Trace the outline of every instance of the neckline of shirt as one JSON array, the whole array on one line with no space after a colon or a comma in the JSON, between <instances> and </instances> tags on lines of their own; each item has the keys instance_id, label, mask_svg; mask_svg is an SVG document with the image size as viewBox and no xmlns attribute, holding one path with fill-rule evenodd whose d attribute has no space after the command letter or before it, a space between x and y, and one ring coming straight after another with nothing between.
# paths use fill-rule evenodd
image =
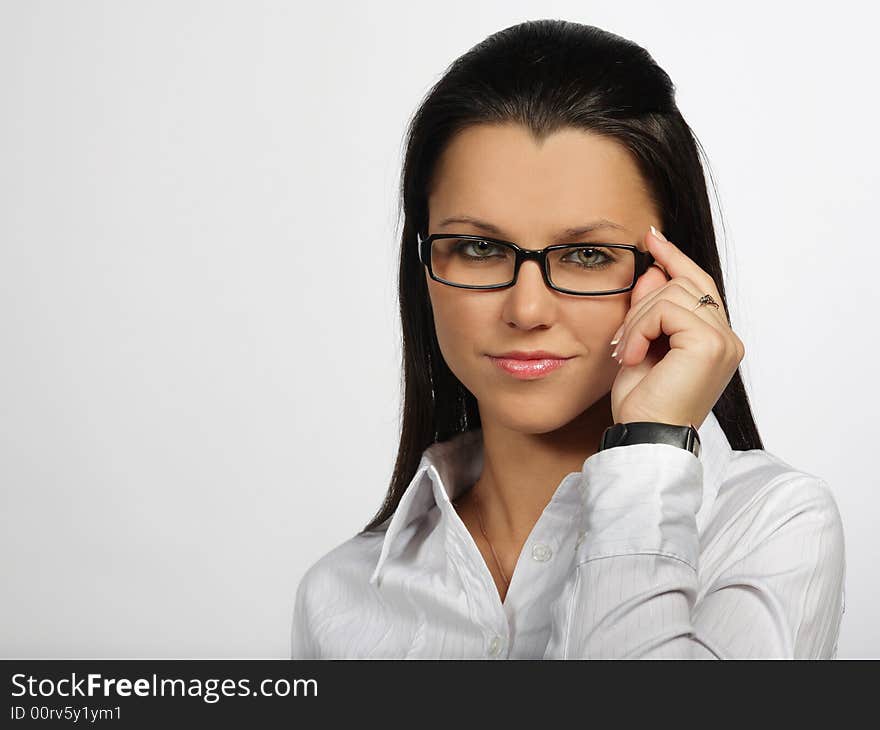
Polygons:
<instances>
[{"instance_id":1,"label":"neckline of shirt","mask_svg":"<svg viewBox=\"0 0 880 730\"><path fill-rule=\"evenodd\" d=\"M384 564L392 548L403 548L397 543L404 538L406 527L423 516L434 506L453 509L451 502L472 485L480 475L483 465L482 429L475 429L455 435L446 441L433 443L425 449L415 474L401 498L395 511L377 530L385 529L385 534L375 568L369 580L370 584L377 584ZM700 461L703 467L703 493L701 506L696 516L698 532L702 532L711 514L718 491L732 453L732 448L715 414L711 411L698 429L701 445ZM571 472L562 479L548 505L551 509L575 507L578 494L574 486L578 472Z\"/></svg>"}]
</instances>

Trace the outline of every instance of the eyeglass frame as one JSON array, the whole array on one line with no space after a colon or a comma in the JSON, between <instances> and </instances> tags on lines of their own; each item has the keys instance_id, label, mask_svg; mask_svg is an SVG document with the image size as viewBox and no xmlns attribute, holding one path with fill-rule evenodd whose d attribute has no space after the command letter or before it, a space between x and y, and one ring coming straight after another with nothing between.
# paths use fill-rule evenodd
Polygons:
<instances>
[{"instance_id":1,"label":"eyeglass frame","mask_svg":"<svg viewBox=\"0 0 880 730\"><path fill-rule=\"evenodd\" d=\"M467 234L434 233L422 239L421 234L417 233L419 260L427 269L432 280L450 286L463 289L490 290L504 289L515 285L518 280L518 274L523 261L532 260L538 262L546 285L549 289L574 296L602 296L622 293L633 290L639 278L643 275L655 261L654 256L632 244L619 244L592 242L556 244L537 250L525 249L513 242L491 237ZM550 281L547 254L552 251L567 248L599 246L629 250L634 254L634 273L633 282L627 287L605 292L578 292L558 287ZM508 247L514 251L515 259L513 276L510 282L498 285L472 285L456 284L440 278L433 271L430 253L433 241L445 238L451 238L483 241Z\"/></svg>"}]
</instances>

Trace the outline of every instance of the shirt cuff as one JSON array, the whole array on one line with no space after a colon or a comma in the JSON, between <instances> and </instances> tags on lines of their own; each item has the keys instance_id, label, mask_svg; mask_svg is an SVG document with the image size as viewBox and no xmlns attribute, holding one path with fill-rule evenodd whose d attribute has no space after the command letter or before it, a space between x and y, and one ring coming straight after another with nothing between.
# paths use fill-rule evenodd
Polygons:
<instances>
[{"instance_id":1,"label":"shirt cuff","mask_svg":"<svg viewBox=\"0 0 880 730\"><path fill-rule=\"evenodd\" d=\"M612 447L593 454L584 461L579 489L583 505L583 533L577 552L578 565L593 559L618 555L648 553L664 554L680 559L696 569L699 552L699 538L696 523L696 515L702 502L703 466L699 458L688 450L668 444L643 443Z\"/></svg>"}]
</instances>

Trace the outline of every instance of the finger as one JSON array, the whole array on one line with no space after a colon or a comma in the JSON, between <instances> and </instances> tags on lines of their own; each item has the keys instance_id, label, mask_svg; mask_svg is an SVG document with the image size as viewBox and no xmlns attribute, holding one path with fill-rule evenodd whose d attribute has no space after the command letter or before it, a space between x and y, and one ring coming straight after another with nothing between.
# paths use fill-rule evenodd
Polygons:
<instances>
[{"instance_id":1,"label":"finger","mask_svg":"<svg viewBox=\"0 0 880 730\"><path fill-rule=\"evenodd\" d=\"M701 293L710 293L719 303L721 298L714 281L710 275L673 243L665 239L659 231L657 237L649 230L645 236L645 241L649 251L672 279L679 277L687 277L705 291Z\"/></svg>"},{"instance_id":2,"label":"finger","mask_svg":"<svg viewBox=\"0 0 880 730\"><path fill-rule=\"evenodd\" d=\"M692 314L691 323L695 325L698 321L714 330L715 334L709 334L710 346L723 345L726 339L732 339L732 331L717 313L713 311L714 307L701 306L697 307L698 297L683 287L676 285L664 289L664 295L653 299L651 303L642 308L625 329L621 340L612 356L622 363L633 364L633 358L638 357L634 362L641 362L652 342L663 334L673 334L657 329L658 315L669 302L677 308Z\"/></svg>"},{"instance_id":3,"label":"finger","mask_svg":"<svg viewBox=\"0 0 880 730\"><path fill-rule=\"evenodd\" d=\"M630 302L631 309L650 294L660 288L664 284L654 270L658 268L668 282L678 277L674 270L670 271L673 262L678 261L677 266L691 271L695 276L685 276L702 289L699 295L708 294L723 307L723 300L712 277L672 243L666 240L661 233L652 226L645 234L646 249L656 260L639 279L632 291ZM620 324L611 341L612 346L620 340L625 324ZM724 316L729 327L729 318L725 311Z\"/></svg>"},{"instance_id":4,"label":"finger","mask_svg":"<svg viewBox=\"0 0 880 730\"><path fill-rule=\"evenodd\" d=\"M668 281L671 277L662 265L656 261L654 261L651 265L660 269L663 273Z\"/></svg>"},{"instance_id":5,"label":"finger","mask_svg":"<svg viewBox=\"0 0 880 730\"><path fill-rule=\"evenodd\" d=\"M704 293L695 283L685 277L679 277L669 281L663 286L652 291L641 299L638 303L627 312L623 322L616 332L611 344L622 339L631 323L645 307L656 301L657 297L664 296L672 287L681 289L693 298L694 306ZM725 313L718 313L719 321L728 326L728 321ZM685 306L689 300L677 297L676 301ZM723 304L719 302L719 309L723 309Z\"/></svg>"},{"instance_id":6,"label":"finger","mask_svg":"<svg viewBox=\"0 0 880 730\"><path fill-rule=\"evenodd\" d=\"M652 265L637 279L636 283L631 292L630 299L630 308L634 307L638 303L647 296L660 288L668 282L668 278L662 268Z\"/></svg>"}]
</instances>

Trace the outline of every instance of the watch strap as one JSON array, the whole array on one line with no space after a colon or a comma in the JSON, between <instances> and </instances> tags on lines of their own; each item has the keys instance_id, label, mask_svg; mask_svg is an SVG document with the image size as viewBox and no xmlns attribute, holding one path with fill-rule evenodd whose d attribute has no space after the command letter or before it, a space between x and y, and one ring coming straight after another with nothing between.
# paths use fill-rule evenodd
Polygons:
<instances>
[{"instance_id":1,"label":"watch strap","mask_svg":"<svg viewBox=\"0 0 880 730\"><path fill-rule=\"evenodd\" d=\"M643 443L663 443L679 447L689 451L699 457L701 446L697 429L690 425L685 426L655 422L631 422L627 423L617 423L605 429L600 445L599 450L620 446Z\"/></svg>"}]
</instances>

